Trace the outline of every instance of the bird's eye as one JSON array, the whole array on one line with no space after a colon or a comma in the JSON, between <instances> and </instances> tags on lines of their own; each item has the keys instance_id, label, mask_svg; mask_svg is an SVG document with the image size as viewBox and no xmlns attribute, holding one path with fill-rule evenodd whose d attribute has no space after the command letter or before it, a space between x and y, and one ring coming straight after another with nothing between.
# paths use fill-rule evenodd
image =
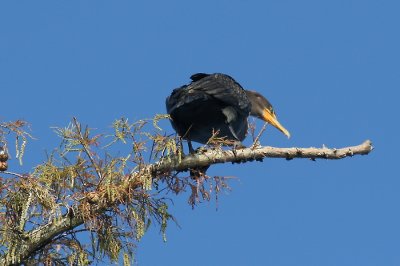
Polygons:
<instances>
[{"instance_id":1,"label":"bird's eye","mask_svg":"<svg viewBox=\"0 0 400 266\"><path fill-rule=\"evenodd\" d=\"M275 114L274 110L271 106L270 109L271 114Z\"/></svg>"}]
</instances>

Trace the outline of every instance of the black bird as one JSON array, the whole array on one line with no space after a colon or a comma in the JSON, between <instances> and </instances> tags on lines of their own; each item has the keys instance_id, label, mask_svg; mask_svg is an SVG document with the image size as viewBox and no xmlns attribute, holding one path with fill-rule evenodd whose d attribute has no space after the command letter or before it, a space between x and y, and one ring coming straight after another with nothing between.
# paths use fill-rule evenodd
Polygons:
<instances>
[{"instance_id":1,"label":"black bird","mask_svg":"<svg viewBox=\"0 0 400 266\"><path fill-rule=\"evenodd\" d=\"M245 138L248 128L248 123L247 119L249 115L254 116L267 122L274 126L288 137L290 137L289 133L278 121L272 106L267 99L257 92L243 89L241 85L228 75L219 73L212 74L198 73L190 77L192 82L174 90L166 100L167 113L171 116L171 123L173 127L182 138L188 140L190 152L194 152L190 141L198 142L204 144L211 138L214 132L218 132L217 137L222 137L235 143L239 143Z\"/></svg>"}]
</instances>

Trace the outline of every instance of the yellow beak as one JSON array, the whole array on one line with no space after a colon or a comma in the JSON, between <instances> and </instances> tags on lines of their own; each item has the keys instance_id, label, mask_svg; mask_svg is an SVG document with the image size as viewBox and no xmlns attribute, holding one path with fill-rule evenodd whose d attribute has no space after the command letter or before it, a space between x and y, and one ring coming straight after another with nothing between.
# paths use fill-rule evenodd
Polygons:
<instances>
[{"instance_id":1,"label":"yellow beak","mask_svg":"<svg viewBox=\"0 0 400 266\"><path fill-rule=\"evenodd\" d=\"M275 127L279 130L289 138L290 138L290 134L289 131L282 126L277 119L275 114L270 111L269 109L265 108L263 111L262 119Z\"/></svg>"}]
</instances>

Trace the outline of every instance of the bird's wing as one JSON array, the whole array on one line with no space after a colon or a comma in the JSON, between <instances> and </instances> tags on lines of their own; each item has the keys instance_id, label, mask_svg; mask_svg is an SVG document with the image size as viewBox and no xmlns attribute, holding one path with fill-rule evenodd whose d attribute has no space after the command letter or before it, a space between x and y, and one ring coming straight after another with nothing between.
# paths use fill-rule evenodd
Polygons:
<instances>
[{"instance_id":1,"label":"bird's wing","mask_svg":"<svg viewBox=\"0 0 400 266\"><path fill-rule=\"evenodd\" d=\"M232 106L236 111L248 114L250 111L251 106L247 96L244 90L239 83L238 83L231 77L227 75L218 73L212 74L197 73L191 76L192 83L183 86L174 90L170 96L166 100L167 112L170 113L183 105L196 101L203 101L205 102L213 98L216 99L227 106Z\"/></svg>"},{"instance_id":2,"label":"bird's wing","mask_svg":"<svg viewBox=\"0 0 400 266\"><path fill-rule=\"evenodd\" d=\"M190 78L193 82L195 82L199 80L208 76L210 76L210 74L202 73L195 73L197 74L193 74Z\"/></svg>"},{"instance_id":3,"label":"bird's wing","mask_svg":"<svg viewBox=\"0 0 400 266\"><path fill-rule=\"evenodd\" d=\"M199 73L192 76L191 78L193 82L187 86L186 90L190 93L196 94L200 92L217 99L229 106L232 106L236 109L246 112L250 112L250 104L246 94L244 90L240 84L236 82L233 78L227 75L218 73L210 74Z\"/></svg>"},{"instance_id":4,"label":"bird's wing","mask_svg":"<svg viewBox=\"0 0 400 266\"><path fill-rule=\"evenodd\" d=\"M166 103L167 113L170 114L182 106L190 103L196 100L206 100L208 96L203 93L198 93L194 94L188 93L187 89L188 85L184 85L184 86L174 89L170 96L169 95L166 99Z\"/></svg>"}]
</instances>

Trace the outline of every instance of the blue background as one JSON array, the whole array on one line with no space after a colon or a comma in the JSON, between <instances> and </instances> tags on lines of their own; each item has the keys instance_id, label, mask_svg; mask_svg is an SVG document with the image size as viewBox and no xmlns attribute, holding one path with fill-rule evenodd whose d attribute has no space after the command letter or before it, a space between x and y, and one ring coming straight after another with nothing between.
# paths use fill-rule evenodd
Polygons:
<instances>
[{"instance_id":1,"label":"blue background","mask_svg":"<svg viewBox=\"0 0 400 266\"><path fill-rule=\"evenodd\" d=\"M153 225L139 244L136 260L140 265L400 265L400 192L398 127L400 70L399 1L342 0L332 1L305 0L251 1L54 1L1 1L0 6L0 119L8 121L23 118L31 123L32 133L37 139L28 147L23 168L9 169L15 171L28 171L36 164L45 161L45 151L57 146L58 140L50 126L67 126L73 116L102 132L107 131L114 120L123 116L133 121L165 112L165 99L173 89L188 82L190 74L198 72L223 72L231 75L245 87L260 91L273 103L280 120L293 135L289 140L277 130L269 127L260 142L265 145L288 147L328 146L337 147L359 144L367 138L373 141L375 149L370 155L335 161L322 161L269 159L264 162L211 167L208 174L238 177L229 182L233 190L220 196L217 211L215 201L203 203L193 210L187 203L187 195L176 196L171 211L177 218L181 228L171 224L167 232L168 242L164 244L157 228ZM165 123L168 133L174 131Z\"/></svg>"}]
</instances>

